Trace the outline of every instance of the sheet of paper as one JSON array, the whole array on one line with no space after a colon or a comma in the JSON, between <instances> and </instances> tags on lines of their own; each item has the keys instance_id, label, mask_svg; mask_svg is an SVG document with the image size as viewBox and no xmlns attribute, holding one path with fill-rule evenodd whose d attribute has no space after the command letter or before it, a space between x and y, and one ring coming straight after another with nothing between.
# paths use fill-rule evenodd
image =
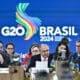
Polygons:
<instances>
[{"instance_id":1,"label":"sheet of paper","mask_svg":"<svg viewBox=\"0 0 80 80\"><path fill-rule=\"evenodd\" d=\"M36 69L39 71L43 70L47 72L49 72L48 63L47 61L36 61Z\"/></svg>"},{"instance_id":2,"label":"sheet of paper","mask_svg":"<svg viewBox=\"0 0 80 80\"><path fill-rule=\"evenodd\" d=\"M0 73L9 73L9 68L0 68Z\"/></svg>"}]
</instances>

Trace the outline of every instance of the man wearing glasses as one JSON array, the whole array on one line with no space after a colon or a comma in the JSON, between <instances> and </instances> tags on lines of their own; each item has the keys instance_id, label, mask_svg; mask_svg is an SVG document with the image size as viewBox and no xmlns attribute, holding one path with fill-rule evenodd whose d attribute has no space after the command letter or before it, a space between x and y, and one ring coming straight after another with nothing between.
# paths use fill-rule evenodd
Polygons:
<instances>
[{"instance_id":1,"label":"man wearing glasses","mask_svg":"<svg viewBox=\"0 0 80 80\"><path fill-rule=\"evenodd\" d=\"M72 59L75 63L76 70L79 71L80 71L80 40L76 41L76 52L73 54Z\"/></svg>"},{"instance_id":2,"label":"man wearing glasses","mask_svg":"<svg viewBox=\"0 0 80 80\"><path fill-rule=\"evenodd\" d=\"M40 54L36 55L31 58L30 65L29 65L27 70L26 71L26 72L31 68L36 66L36 61L47 61L48 63L48 67L50 67L50 63L53 57L52 54L49 54L49 46L46 44L41 44L40 49Z\"/></svg>"},{"instance_id":3,"label":"man wearing glasses","mask_svg":"<svg viewBox=\"0 0 80 80\"><path fill-rule=\"evenodd\" d=\"M46 44L41 44L40 48L39 51L40 49L40 54L36 55L31 57L31 60L29 65L27 69L26 68L26 72L28 72L34 67L36 67L36 61L42 62L41 61L45 62L44 66L45 65L47 61L48 65L47 63L48 69L50 67L50 63L53 57L53 55L49 53L49 46ZM32 80L35 80L35 76L32 74L31 76ZM46 76L48 77L44 77L48 79L50 77ZM26 74L26 76L30 76L28 75ZM39 76L38 79L39 80ZM43 78L42 77L42 79L43 79ZM41 79L40 78L40 80L41 80ZM45 79L44 78L44 80L45 80Z\"/></svg>"},{"instance_id":4,"label":"man wearing glasses","mask_svg":"<svg viewBox=\"0 0 80 80\"><path fill-rule=\"evenodd\" d=\"M9 65L21 65L20 59L20 55L16 53L14 49L15 49L15 45L11 42L9 42L6 44L5 53L8 57L9 57L10 61ZM18 59L18 60L17 61L17 59ZM16 60L16 61L15 62L15 60Z\"/></svg>"}]
</instances>

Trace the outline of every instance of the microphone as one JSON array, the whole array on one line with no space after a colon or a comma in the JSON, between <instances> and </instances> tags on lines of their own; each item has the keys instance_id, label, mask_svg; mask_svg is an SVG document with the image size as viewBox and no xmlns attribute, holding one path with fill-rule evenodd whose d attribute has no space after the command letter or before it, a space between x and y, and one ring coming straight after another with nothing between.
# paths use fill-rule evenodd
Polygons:
<instances>
[{"instance_id":1,"label":"microphone","mask_svg":"<svg viewBox=\"0 0 80 80\"><path fill-rule=\"evenodd\" d=\"M61 53L62 60L66 59L66 50L62 50Z\"/></svg>"},{"instance_id":2,"label":"microphone","mask_svg":"<svg viewBox=\"0 0 80 80\"><path fill-rule=\"evenodd\" d=\"M58 59L61 60L65 60L66 58L66 50L60 50L59 53Z\"/></svg>"}]
</instances>

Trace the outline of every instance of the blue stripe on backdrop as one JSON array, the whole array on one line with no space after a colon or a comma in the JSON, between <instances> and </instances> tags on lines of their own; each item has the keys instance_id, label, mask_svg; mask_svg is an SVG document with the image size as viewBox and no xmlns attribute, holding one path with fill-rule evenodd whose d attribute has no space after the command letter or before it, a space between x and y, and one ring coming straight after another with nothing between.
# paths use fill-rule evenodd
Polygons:
<instances>
[{"instance_id":1,"label":"blue stripe on backdrop","mask_svg":"<svg viewBox=\"0 0 80 80\"><path fill-rule=\"evenodd\" d=\"M26 13L30 15L31 16L37 17L41 19L42 21L42 25L46 27L49 26L55 27L58 26L62 27L65 26L74 26L76 27L76 31L78 34L78 36L74 37L75 36L70 36L70 37L72 40L72 42L70 42L70 47L71 51L75 51L75 41L78 39L80 39L80 12L80 0L26 0L28 1L24 0L6 0L8 1L2 0L0 4L0 39L2 39L4 43L5 44L10 41L11 43L11 41L15 44L16 48L15 47L16 52L21 53L27 53L29 48L33 42L34 44L35 42L41 44L39 43L44 43L42 42L40 42L39 33L39 32L29 40L27 41L24 40L24 36L20 37L19 36L13 37L11 36L5 37L2 35L1 34L1 30L4 26L8 26L9 27L13 26L17 27L16 18L16 13L15 15L16 9L16 5L17 7L18 3L23 2L29 2L30 4L26 10ZM52 41L49 42L43 42L48 44L49 44L50 48L50 51L51 53L54 52L58 42Z\"/></svg>"}]
</instances>

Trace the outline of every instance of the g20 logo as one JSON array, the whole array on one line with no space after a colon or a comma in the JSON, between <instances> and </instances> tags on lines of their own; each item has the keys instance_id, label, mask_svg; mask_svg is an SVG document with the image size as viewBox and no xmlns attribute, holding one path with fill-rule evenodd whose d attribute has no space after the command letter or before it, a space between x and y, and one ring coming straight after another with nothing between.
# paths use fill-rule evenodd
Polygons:
<instances>
[{"instance_id":1,"label":"g20 logo","mask_svg":"<svg viewBox=\"0 0 80 80\"><path fill-rule=\"evenodd\" d=\"M23 36L25 33L25 29L22 27L15 27L13 26L11 27L6 26L1 29L1 34L4 36Z\"/></svg>"}]
</instances>

